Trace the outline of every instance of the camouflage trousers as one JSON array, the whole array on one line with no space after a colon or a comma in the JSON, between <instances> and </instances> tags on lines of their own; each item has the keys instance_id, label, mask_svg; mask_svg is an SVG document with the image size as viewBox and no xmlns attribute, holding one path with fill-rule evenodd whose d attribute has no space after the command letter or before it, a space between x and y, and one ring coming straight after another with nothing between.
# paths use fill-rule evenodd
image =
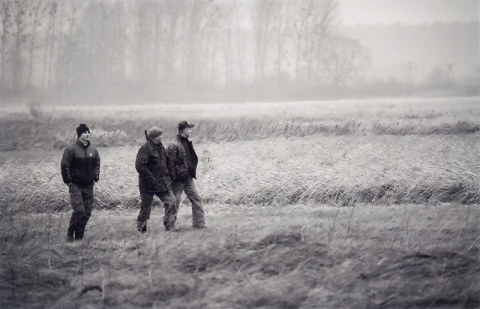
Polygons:
<instances>
[{"instance_id":1,"label":"camouflage trousers","mask_svg":"<svg viewBox=\"0 0 480 309\"><path fill-rule=\"evenodd\" d=\"M92 213L93 199L93 191L94 183L86 187L79 186L73 183L71 183L69 187L70 200L71 204L73 210L68 229L67 234L67 240L71 241L75 240L79 240L83 238L86 226L90 218Z\"/></svg>"},{"instance_id":2,"label":"camouflage trousers","mask_svg":"<svg viewBox=\"0 0 480 309\"><path fill-rule=\"evenodd\" d=\"M176 180L172 182L172 190L176 200L178 210L181 201L182 193L184 192L191 203L192 211L193 228L201 228L205 227L205 219L204 214L203 201L200 195L199 191L193 178L189 176L186 181L178 181Z\"/></svg>"},{"instance_id":3,"label":"camouflage trousers","mask_svg":"<svg viewBox=\"0 0 480 309\"><path fill-rule=\"evenodd\" d=\"M137 227L138 231L142 232L146 232L147 228L147 222L150 218L151 209L154 195L158 197L164 205L165 213L163 220L164 226L167 231L175 229L176 220L177 216L177 207L174 196L171 190L167 191L155 192L140 192L141 199L141 203L140 210L137 220Z\"/></svg>"}]
</instances>

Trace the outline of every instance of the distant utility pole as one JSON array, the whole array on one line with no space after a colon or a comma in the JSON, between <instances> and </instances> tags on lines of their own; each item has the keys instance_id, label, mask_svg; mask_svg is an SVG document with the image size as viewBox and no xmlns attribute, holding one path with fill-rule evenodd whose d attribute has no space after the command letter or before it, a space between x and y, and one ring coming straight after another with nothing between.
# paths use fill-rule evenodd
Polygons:
<instances>
[{"instance_id":1,"label":"distant utility pole","mask_svg":"<svg viewBox=\"0 0 480 309\"><path fill-rule=\"evenodd\" d=\"M451 85L451 86L455 85L455 81L453 69L456 64L457 63L446 63L445 65L447 69L446 79L445 81L446 85Z\"/></svg>"}]
</instances>

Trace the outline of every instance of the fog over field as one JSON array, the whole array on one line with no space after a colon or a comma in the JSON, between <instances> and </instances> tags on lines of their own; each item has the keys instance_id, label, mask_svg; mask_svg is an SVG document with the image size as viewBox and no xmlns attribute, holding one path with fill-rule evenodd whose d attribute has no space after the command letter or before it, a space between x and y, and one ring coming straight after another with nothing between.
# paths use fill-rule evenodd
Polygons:
<instances>
[{"instance_id":1,"label":"fog over field","mask_svg":"<svg viewBox=\"0 0 480 309\"><path fill-rule=\"evenodd\" d=\"M89 1L19 1L7 0L2 2L0 33L0 100L1 105L24 104L33 101L49 104L128 104L161 102L204 102L287 101L369 97L426 96L479 96L479 6L477 0L446 1L414 0L364 1L349 0L255 1L208 1L200 0L178 1Z\"/></svg>"}]
</instances>

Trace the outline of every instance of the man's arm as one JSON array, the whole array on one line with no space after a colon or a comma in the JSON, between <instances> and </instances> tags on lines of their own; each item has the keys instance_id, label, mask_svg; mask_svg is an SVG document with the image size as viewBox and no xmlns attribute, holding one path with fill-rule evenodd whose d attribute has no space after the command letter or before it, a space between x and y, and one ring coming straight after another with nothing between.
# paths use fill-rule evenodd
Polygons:
<instances>
[{"instance_id":1,"label":"man's arm","mask_svg":"<svg viewBox=\"0 0 480 309\"><path fill-rule=\"evenodd\" d=\"M157 181L153 174L148 168L148 161L149 155L148 151L145 147L141 147L137 154L135 165L136 169L140 176L148 182L148 183L155 184L157 183Z\"/></svg>"},{"instance_id":2,"label":"man's arm","mask_svg":"<svg viewBox=\"0 0 480 309\"><path fill-rule=\"evenodd\" d=\"M175 163L177 159L178 153L178 149L174 143L171 143L167 148L166 153L167 159L167 163L169 174L171 179L174 180L176 175L176 165Z\"/></svg>"},{"instance_id":3,"label":"man's arm","mask_svg":"<svg viewBox=\"0 0 480 309\"><path fill-rule=\"evenodd\" d=\"M95 181L96 183L99 179L100 171L100 164L101 160L99 155L98 150L96 150L95 159L94 172L95 170Z\"/></svg>"},{"instance_id":4,"label":"man's arm","mask_svg":"<svg viewBox=\"0 0 480 309\"><path fill-rule=\"evenodd\" d=\"M71 163L74 157L74 150L70 148L67 147L64 151L63 156L61 162L61 173L63 181L68 185L72 182L71 169Z\"/></svg>"}]
</instances>

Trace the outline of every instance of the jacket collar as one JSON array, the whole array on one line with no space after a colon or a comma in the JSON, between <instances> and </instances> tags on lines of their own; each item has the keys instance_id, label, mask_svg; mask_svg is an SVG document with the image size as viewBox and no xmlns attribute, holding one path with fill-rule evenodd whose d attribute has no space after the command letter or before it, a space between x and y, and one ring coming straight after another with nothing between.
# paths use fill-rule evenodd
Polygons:
<instances>
[{"instance_id":1,"label":"jacket collar","mask_svg":"<svg viewBox=\"0 0 480 309\"><path fill-rule=\"evenodd\" d=\"M188 143L189 139L187 138L186 138L180 134L177 134L177 139L181 141L187 141Z\"/></svg>"},{"instance_id":2,"label":"jacket collar","mask_svg":"<svg viewBox=\"0 0 480 309\"><path fill-rule=\"evenodd\" d=\"M163 148L163 144L162 143L156 144L150 140L148 140L147 143L147 147L152 150L155 149L159 148Z\"/></svg>"},{"instance_id":3,"label":"jacket collar","mask_svg":"<svg viewBox=\"0 0 480 309\"><path fill-rule=\"evenodd\" d=\"M77 138L76 144L84 148L88 148L86 147L90 146L90 142L88 141L87 140L87 145L85 145Z\"/></svg>"}]
</instances>

